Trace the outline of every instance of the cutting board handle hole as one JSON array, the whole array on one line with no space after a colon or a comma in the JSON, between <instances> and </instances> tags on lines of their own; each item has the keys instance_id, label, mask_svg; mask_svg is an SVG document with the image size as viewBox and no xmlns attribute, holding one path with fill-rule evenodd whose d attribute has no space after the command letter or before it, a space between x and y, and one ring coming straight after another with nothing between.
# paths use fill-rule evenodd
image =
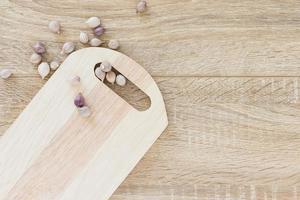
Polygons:
<instances>
[{"instance_id":1,"label":"cutting board handle hole","mask_svg":"<svg viewBox=\"0 0 300 200\"><path fill-rule=\"evenodd\" d=\"M151 101L148 95L147 95L134 84L129 80L126 77L127 82L125 86L120 86L116 84L112 84L105 80L104 83L105 84L128 103L136 109L140 111L144 111L151 107ZM113 67L112 71L116 73L116 75L121 74L120 72ZM99 64L96 64L94 70L99 67L101 63L97 63ZM102 82L100 79L98 81Z\"/></svg>"}]
</instances>

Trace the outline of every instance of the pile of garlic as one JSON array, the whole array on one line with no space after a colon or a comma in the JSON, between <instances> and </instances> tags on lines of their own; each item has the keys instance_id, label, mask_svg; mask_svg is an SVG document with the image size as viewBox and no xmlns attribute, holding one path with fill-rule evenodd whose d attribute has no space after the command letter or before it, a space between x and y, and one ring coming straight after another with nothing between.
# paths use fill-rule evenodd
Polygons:
<instances>
[{"instance_id":1,"label":"pile of garlic","mask_svg":"<svg viewBox=\"0 0 300 200\"><path fill-rule=\"evenodd\" d=\"M107 61L103 61L100 65L100 66L95 69L95 74L100 80L104 82L104 80L105 80L110 83L113 84L115 83L120 86L125 86L127 81L126 82L126 78L121 74L115 75L117 74L113 71L112 70L113 68L111 64Z\"/></svg>"}]
</instances>

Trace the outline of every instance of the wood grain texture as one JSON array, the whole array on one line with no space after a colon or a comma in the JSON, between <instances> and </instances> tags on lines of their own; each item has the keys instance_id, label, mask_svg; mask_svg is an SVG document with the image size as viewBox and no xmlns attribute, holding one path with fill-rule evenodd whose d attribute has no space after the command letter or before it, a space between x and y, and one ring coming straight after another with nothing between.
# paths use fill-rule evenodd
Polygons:
<instances>
[{"instance_id":1,"label":"wood grain texture","mask_svg":"<svg viewBox=\"0 0 300 200\"><path fill-rule=\"evenodd\" d=\"M300 36L300 5L298 1L220 0L213 1L205 0L149 0L149 10L145 15L138 17L134 11L136 1L113 0L109 1L39 0L2 0L0 4L1 33L0 44L1 51L0 58L1 67L11 67L15 69L15 76L8 81L0 80L0 134L4 133L45 82L39 79L36 70L28 61L31 51L30 45L37 40L42 40L47 44L49 51L45 59L50 61L57 53L65 40L77 41L79 30L88 30L83 23L87 17L95 15L100 16L107 31L103 39L118 38L121 43L121 51L141 64L154 77L162 91L166 103L169 119L169 127L112 197L113 200L160 200L231 199L296 200L300 198L299 190L300 172L299 148L300 140L299 108ZM53 19L61 20L63 27L63 35L57 36L50 33L47 29L47 22ZM120 91L124 96L132 90ZM136 95L130 98L140 99Z\"/></svg>"}]
</instances>

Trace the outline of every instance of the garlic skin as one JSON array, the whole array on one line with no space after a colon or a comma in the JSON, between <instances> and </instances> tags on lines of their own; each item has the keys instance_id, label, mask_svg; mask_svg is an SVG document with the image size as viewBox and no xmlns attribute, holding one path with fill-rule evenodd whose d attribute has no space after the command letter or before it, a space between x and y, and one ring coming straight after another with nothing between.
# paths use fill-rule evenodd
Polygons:
<instances>
[{"instance_id":1,"label":"garlic skin","mask_svg":"<svg viewBox=\"0 0 300 200\"><path fill-rule=\"evenodd\" d=\"M44 79L50 72L50 67L48 63L46 62L42 62L38 67L38 71L42 79Z\"/></svg>"},{"instance_id":2,"label":"garlic skin","mask_svg":"<svg viewBox=\"0 0 300 200\"><path fill-rule=\"evenodd\" d=\"M108 43L108 47L111 49L115 50L119 48L120 44L119 46L119 41L117 40L110 40Z\"/></svg>"},{"instance_id":3,"label":"garlic skin","mask_svg":"<svg viewBox=\"0 0 300 200\"><path fill-rule=\"evenodd\" d=\"M34 51L38 54L42 54L46 52L46 49L43 43L41 42L37 42L33 47Z\"/></svg>"},{"instance_id":4,"label":"garlic skin","mask_svg":"<svg viewBox=\"0 0 300 200\"><path fill-rule=\"evenodd\" d=\"M33 53L30 58L30 62L33 64L39 64L41 62L42 58L40 54L34 53Z\"/></svg>"},{"instance_id":5,"label":"garlic skin","mask_svg":"<svg viewBox=\"0 0 300 200\"><path fill-rule=\"evenodd\" d=\"M117 85L121 86L125 86L127 81L126 80L126 79L123 75L119 74L118 76L117 74L116 81Z\"/></svg>"},{"instance_id":6,"label":"garlic skin","mask_svg":"<svg viewBox=\"0 0 300 200\"><path fill-rule=\"evenodd\" d=\"M99 18L97 17L90 17L86 22L87 25L91 28L96 28L96 27L100 26L101 22Z\"/></svg>"},{"instance_id":7,"label":"garlic skin","mask_svg":"<svg viewBox=\"0 0 300 200\"><path fill-rule=\"evenodd\" d=\"M64 43L64 44L62 48L61 54L68 54L72 53L75 49L75 44L72 42L68 42Z\"/></svg>"},{"instance_id":8,"label":"garlic skin","mask_svg":"<svg viewBox=\"0 0 300 200\"><path fill-rule=\"evenodd\" d=\"M95 74L98 79L100 79L103 83L104 79L105 81L106 73L102 71L100 67L99 67L95 69Z\"/></svg>"},{"instance_id":9,"label":"garlic skin","mask_svg":"<svg viewBox=\"0 0 300 200\"><path fill-rule=\"evenodd\" d=\"M136 13L141 13L145 12L147 8L147 4L146 0L142 0L137 4L136 9Z\"/></svg>"},{"instance_id":10,"label":"garlic skin","mask_svg":"<svg viewBox=\"0 0 300 200\"><path fill-rule=\"evenodd\" d=\"M61 30L60 23L57 21L50 21L48 27L51 32L55 33L60 34L60 28Z\"/></svg>"},{"instance_id":11,"label":"garlic skin","mask_svg":"<svg viewBox=\"0 0 300 200\"><path fill-rule=\"evenodd\" d=\"M9 69L4 69L0 70L0 77L3 79L7 79L12 75L12 71Z\"/></svg>"},{"instance_id":12,"label":"garlic skin","mask_svg":"<svg viewBox=\"0 0 300 200\"><path fill-rule=\"evenodd\" d=\"M100 35L104 34L105 30L102 26L99 26L94 29L94 34L97 36L102 36Z\"/></svg>"},{"instance_id":13,"label":"garlic skin","mask_svg":"<svg viewBox=\"0 0 300 200\"><path fill-rule=\"evenodd\" d=\"M56 70L60 65L60 63L56 60L55 60L51 62L50 65L51 70Z\"/></svg>"},{"instance_id":14,"label":"garlic skin","mask_svg":"<svg viewBox=\"0 0 300 200\"><path fill-rule=\"evenodd\" d=\"M90 41L90 45L93 47L97 47L101 45L103 43L100 39L96 38L92 38Z\"/></svg>"},{"instance_id":15,"label":"garlic skin","mask_svg":"<svg viewBox=\"0 0 300 200\"><path fill-rule=\"evenodd\" d=\"M70 80L69 79L71 85L74 86L78 86L80 84L80 80L81 80L79 76L73 76L75 77L71 77Z\"/></svg>"},{"instance_id":16,"label":"garlic skin","mask_svg":"<svg viewBox=\"0 0 300 200\"><path fill-rule=\"evenodd\" d=\"M85 118L90 116L91 115L91 111L89 107L88 106L84 106L79 108L78 109L79 114L81 117L85 117Z\"/></svg>"},{"instance_id":17,"label":"garlic skin","mask_svg":"<svg viewBox=\"0 0 300 200\"><path fill-rule=\"evenodd\" d=\"M108 72L106 75L106 79L109 83L114 84L116 79L116 74L112 71Z\"/></svg>"},{"instance_id":18,"label":"garlic skin","mask_svg":"<svg viewBox=\"0 0 300 200\"><path fill-rule=\"evenodd\" d=\"M111 71L112 67L112 65L107 61L103 61L100 66L100 68L103 72L107 72Z\"/></svg>"},{"instance_id":19,"label":"garlic skin","mask_svg":"<svg viewBox=\"0 0 300 200\"><path fill-rule=\"evenodd\" d=\"M89 38L87 33L85 32L80 32L79 39L79 41L83 44L87 44L89 42Z\"/></svg>"}]
</instances>

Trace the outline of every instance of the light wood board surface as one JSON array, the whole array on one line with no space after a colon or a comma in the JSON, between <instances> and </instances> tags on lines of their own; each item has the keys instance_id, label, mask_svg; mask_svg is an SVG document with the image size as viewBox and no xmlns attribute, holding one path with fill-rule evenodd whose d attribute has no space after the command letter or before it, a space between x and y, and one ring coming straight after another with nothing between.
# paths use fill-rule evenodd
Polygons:
<instances>
[{"instance_id":1,"label":"light wood board surface","mask_svg":"<svg viewBox=\"0 0 300 200\"><path fill-rule=\"evenodd\" d=\"M219 199L280 199L295 200L300 199L299 189L300 175L300 108L299 104L300 50L300 2L288 0L279 1L269 0L262 1L256 0L228 0L224 1L194 0L185 1L169 0L149 0L149 10L144 16L137 16L134 9L136 1L113 0L109 1L41 0L2 0L0 4L0 49L0 68L9 67L14 69L15 75L7 81L0 80L0 133L3 134L46 81L40 79L35 68L27 61L32 51L30 46L37 40L45 41L49 50L46 57L49 62L58 52L63 42L67 40L78 41L79 30L88 30L84 23L88 16L100 16L107 31L102 39L107 40L111 38L119 39L121 43L120 51L137 61L154 77L163 94L168 112L169 125L167 129L111 198L115 200L124 200ZM63 33L60 37L50 33L47 28L48 20L61 20ZM125 95L129 91L119 91Z\"/></svg>"}]
</instances>

